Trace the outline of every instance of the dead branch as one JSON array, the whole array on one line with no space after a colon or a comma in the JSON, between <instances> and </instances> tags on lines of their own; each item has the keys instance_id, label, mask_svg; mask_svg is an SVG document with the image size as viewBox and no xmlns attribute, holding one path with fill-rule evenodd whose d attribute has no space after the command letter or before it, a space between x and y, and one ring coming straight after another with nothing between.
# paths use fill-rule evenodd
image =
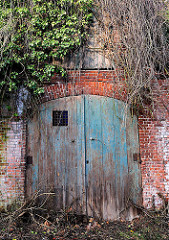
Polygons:
<instances>
[{"instance_id":1,"label":"dead branch","mask_svg":"<svg viewBox=\"0 0 169 240\"><path fill-rule=\"evenodd\" d=\"M99 12L96 17L100 23L101 29L101 35L99 40L102 47L108 51L107 57L109 57L115 66L115 70L123 69L127 85L128 99L127 101L129 105L139 103L144 107L148 99L153 102L154 99L152 81L160 77L167 78L167 71L169 60L169 54L168 56L169 46L166 31L169 23L165 17L167 9L167 3L164 1L154 0L156 1L144 0L120 0L122 1L114 0L95 0Z\"/></svg>"}]
</instances>

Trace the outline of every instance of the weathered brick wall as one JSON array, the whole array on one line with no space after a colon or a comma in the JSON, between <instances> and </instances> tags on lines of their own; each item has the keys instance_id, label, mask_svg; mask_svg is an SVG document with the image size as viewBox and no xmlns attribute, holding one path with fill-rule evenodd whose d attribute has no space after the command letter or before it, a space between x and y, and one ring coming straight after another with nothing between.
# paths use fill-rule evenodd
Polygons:
<instances>
[{"instance_id":1,"label":"weathered brick wall","mask_svg":"<svg viewBox=\"0 0 169 240\"><path fill-rule=\"evenodd\" d=\"M26 126L23 121L13 122L2 121L0 128L0 140L1 138L0 145L0 186L0 206L5 208L9 205L17 203L23 200L24 196L25 171L25 166L26 132Z\"/></svg>"},{"instance_id":2,"label":"weathered brick wall","mask_svg":"<svg viewBox=\"0 0 169 240\"><path fill-rule=\"evenodd\" d=\"M140 145L140 149L142 164L142 176L143 198L143 203L146 208L151 208L154 204L156 208L160 208L161 204L163 203L162 199L158 195L158 193L163 194L164 196L168 193L169 187L169 173L168 175L169 155L168 141L169 139L169 121L161 121L153 120L149 118L142 117L139 118L139 127Z\"/></svg>"},{"instance_id":3,"label":"weathered brick wall","mask_svg":"<svg viewBox=\"0 0 169 240\"><path fill-rule=\"evenodd\" d=\"M68 77L66 81L56 74L52 79L51 84L46 84L45 91L45 95L39 100L43 102L52 100L57 98L62 97L85 94L91 94L112 97L123 100L126 98L125 80L123 76L123 70L122 72L118 71L118 72L111 70L82 70L80 71L76 70L74 71L68 71ZM118 73L118 78L117 76Z\"/></svg>"},{"instance_id":4,"label":"weathered brick wall","mask_svg":"<svg viewBox=\"0 0 169 240\"><path fill-rule=\"evenodd\" d=\"M142 163L142 176L143 198L143 203L145 207L149 208L154 207L158 209L162 207L164 203L162 199L159 195L164 196L167 200L169 197L169 110L168 106L169 100L169 95L167 86L167 82L163 80L164 81L158 81L158 83L154 84L154 97L156 100L152 117L148 116L139 116L139 125L140 147L140 151Z\"/></svg>"}]
</instances>

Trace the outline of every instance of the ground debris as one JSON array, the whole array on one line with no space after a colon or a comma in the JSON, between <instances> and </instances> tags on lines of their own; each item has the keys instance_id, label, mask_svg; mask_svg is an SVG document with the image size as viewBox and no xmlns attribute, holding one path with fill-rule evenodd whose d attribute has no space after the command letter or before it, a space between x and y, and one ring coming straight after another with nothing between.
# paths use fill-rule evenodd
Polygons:
<instances>
[{"instance_id":1,"label":"ground debris","mask_svg":"<svg viewBox=\"0 0 169 240\"><path fill-rule=\"evenodd\" d=\"M106 221L85 216L84 214L77 214L72 211L61 210L57 212L52 210L48 210L44 208L40 208L35 206L24 206L24 208L17 209L16 211L6 212L0 212L0 239L3 240L42 240L78 240L82 239L89 240L102 240L106 239L113 240L123 240L127 239L142 240L148 240L169 239L169 217L161 212L148 212L146 209L146 215L143 211L139 218L136 218L131 221L117 220L119 221Z\"/></svg>"}]
</instances>

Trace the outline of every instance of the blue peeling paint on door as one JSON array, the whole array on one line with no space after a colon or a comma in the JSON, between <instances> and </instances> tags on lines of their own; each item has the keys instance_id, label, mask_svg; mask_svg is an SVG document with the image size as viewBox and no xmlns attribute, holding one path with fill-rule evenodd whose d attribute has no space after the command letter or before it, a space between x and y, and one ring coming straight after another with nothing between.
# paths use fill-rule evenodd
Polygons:
<instances>
[{"instance_id":1,"label":"blue peeling paint on door","mask_svg":"<svg viewBox=\"0 0 169 240\"><path fill-rule=\"evenodd\" d=\"M98 96L85 96L86 116L86 145L87 143L86 157L87 161L86 166L88 189L87 188L88 200L88 213L91 215L96 215L108 219L119 216L119 212L125 207L124 194L127 187L128 171L127 151L126 138L126 134L123 116L125 104L117 100Z\"/></svg>"},{"instance_id":2,"label":"blue peeling paint on door","mask_svg":"<svg viewBox=\"0 0 169 240\"><path fill-rule=\"evenodd\" d=\"M55 197L53 197L53 206L58 209L72 206L74 211L86 213L93 216L103 217L105 219L114 219L118 217L125 206L130 195L129 191L133 191L132 197L136 203L141 199L140 183L140 172L139 163L133 160L133 154L139 151L138 138L137 120L132 118L129 112L125 112L126 106L122 101L104 97L91 95L87 96L76 96L59 99L42 104L39 112L28 124L28 155L33 156L33 164L28 167L27 174L27 194L29 195L37 189L42 189L42 191L51 191L55 193ZM68 126L53 126L53 111L68 111ZM125 123L125 113L127 118L127 129Z\"/></svg>"}]
</instances>

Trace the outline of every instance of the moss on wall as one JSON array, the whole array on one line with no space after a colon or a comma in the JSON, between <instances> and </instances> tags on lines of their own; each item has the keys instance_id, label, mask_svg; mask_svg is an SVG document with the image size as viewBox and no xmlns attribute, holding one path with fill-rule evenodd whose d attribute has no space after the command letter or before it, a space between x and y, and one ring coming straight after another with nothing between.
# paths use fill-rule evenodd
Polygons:
<instances>
[{"instance_id":1,"label":"moss on wall","mask_svg":"<svg viewBox=\"0 0 169 240\"><path fill-rule=\"evenodd\" d=\"M6 154L7 140L8 138L7 133L10 128L8 126L8 122L4 120L1 120L0 123L0 175L3 175L4 173L4 169L7 163Z\"/></svg>"}]
</instances>

